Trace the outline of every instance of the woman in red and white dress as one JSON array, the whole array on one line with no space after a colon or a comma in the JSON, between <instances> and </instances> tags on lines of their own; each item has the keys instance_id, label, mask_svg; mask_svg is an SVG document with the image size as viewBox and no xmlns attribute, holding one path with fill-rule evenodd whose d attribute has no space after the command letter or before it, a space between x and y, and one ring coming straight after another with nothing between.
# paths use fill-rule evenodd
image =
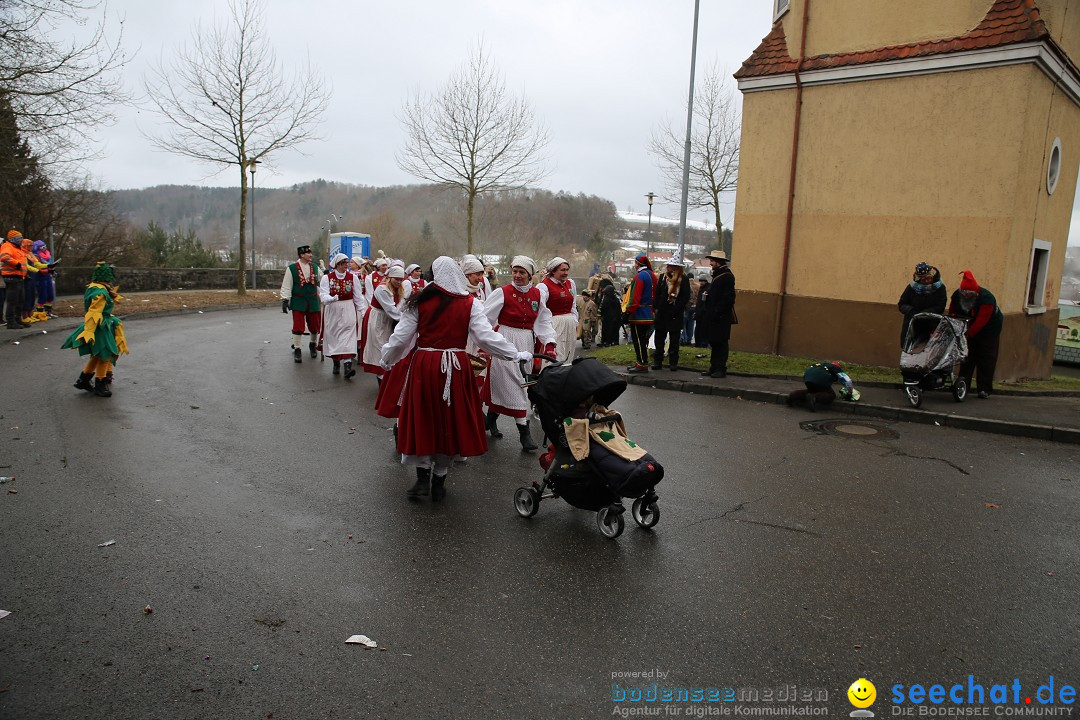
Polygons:
<instances>
[{"instance_id":1,"label":"woman in red and white dress","mask_svg":"<svg viewBox=\"0 0 1080 720\"><path fill-rule=\"evenodd\" d=\"M470 339L494 357L510 360L531 358L531 353L519 351L502 336L493 331L484 313L484 306L470 294L460 267L452 258L441 256L433 263L434 281L408 301L395 331L382 350L382 367L391 367L405 356L414 342L415 348L410 358L400 410L397 446L404 464L416 465L417 480L407 493L411 497L431 495L435 501L444 498L446 475L455 457L479 456L488 450L480 401L465 346Z\"/></svg>"},{"instance_id":2,"label":"woman in red and white dress","mask_svg":"<svg viewBox=\"0 0 1080 720\"><path fill-rule=\"evenodd\" d=\"M515 256L511 262L512 282L495 289L485 304L485 315L494 328L520 351L532 352L537 340L545 346L544 353L552 356L556 355L555 333L551 325L551 313L542 302L539 289L532 285L531 280L536 271L535 261L525 256ZM530 405L517 363L493 358L490 363L482 392L482 399L488 407L485 425L493 438L503 437L497 426L498 414L513 417L517 423L521 445L524 450L534 450L538 447L531 437L528 417Z\"/></svg>"},{"instance_id":3,"label":"woman in red and white dress","mask_svg":"<svg viewBox=\"0 0 1080 720\"><path fill-rule=\"evenodd\" d=\"M334 375L341 375L341 363L344 359L344 379L350 379L355 373L353 363L357 348L357 317L365 312L367 305L355 275L347 269L349 257L339 252L331 260L332 270L323 275L320 281L319 296L323 306L323 332L324 354L332 357Z\"/></svg>"},{"instance_id":4,"label":"woman in red and white dress","mask_svg":"<svg viewBox=\"0 0 1080 720\"><path fill-rule=\"evenodd\" d=\"M386 372L381 365L381 349L393 332L393 325L401 318L401 308L404 298L403 280L404 276L404 267L394 266L387 269L387 276L373 291L371 303L365 315L362 336L362 354L361 361L364 371L382 377Z\"/></svg>"},{"instance_id":5,"label":"woman in red and white dress","mask_svg":"<svg viewBox=\"0 0 1080 720\"><path fill-rule=\"evenodd\" d=\"M541 301L552 313L552 326L555 331L558 361L567 364L573 361L577 337L578 317L575 301L577 293L575 283L569 277L570 265L564 258L556 256L546 265L547 276L538 286L541 296Z\"/></svg>"},{"instance_id":6,"label":"woman in red and white dress","mask_svg":"<svg viewBox=\"0 0 1080 720\"><path fill-rule=\"evenodd\" d=\"M426 286L427 282L423 277L420 265L414 263L405 268L406 279L411 284L411 292L418 292Z\"/></svg>"}]
</instances>

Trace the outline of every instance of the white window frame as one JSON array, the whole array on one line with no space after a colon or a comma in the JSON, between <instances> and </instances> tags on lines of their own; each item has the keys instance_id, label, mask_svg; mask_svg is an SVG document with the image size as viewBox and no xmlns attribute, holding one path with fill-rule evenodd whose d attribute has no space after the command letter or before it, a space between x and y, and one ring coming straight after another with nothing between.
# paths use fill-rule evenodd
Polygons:
<instances>
[{"instance_id":1,"label":"white window frame","mask_svg":"<svg viewBox=\"0 0 1080 720\"><path fill-rule=\"evenodd\" d=\"M784 15L789 10L790 6L791 0L774 0L774 22Z\"/></svg>"},{"instance_id":2,"label":"white window frame","mask_svg":"<svg viewBox=\"0 0 1080 720\"><path fill-rule=\"evenodd\" d=\"M1025 285L1025 313L1029 315L1045 313L1047 309L1043 302L1045 293L1049 267L1049 262L1052 246L1050 242L1034 239L1032 245ZM1032 296L1038 304L1028 304L1027 299Z\"/></svg>"}]
</instances>

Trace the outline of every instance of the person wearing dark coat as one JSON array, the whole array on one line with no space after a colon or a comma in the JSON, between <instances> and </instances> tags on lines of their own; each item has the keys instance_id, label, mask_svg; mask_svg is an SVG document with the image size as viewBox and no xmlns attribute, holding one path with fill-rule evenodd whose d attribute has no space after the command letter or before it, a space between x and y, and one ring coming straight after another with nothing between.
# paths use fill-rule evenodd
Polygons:
<instances>
[{"instance_id":1,"label":"person wearing dark coat","mask_svg":"<svg viewBox=\"0 0 1080 720\"><path fill-rule=\"evenodd\" d=\"M665 352L665 339L668 343L668 367L672 372L678 369L680 342L684 313L690 297L690 285L685 276L680 253L677 250L666 264L666 272L660 277L653 300L655 349L652 369L657 370L662 368Z\"/></svg>"},{"instance_id":2,"label":"person wearing dark coat","mask_svg":"<svg viewBox=\"0 0 1080 720\"><path fill-rule=\"evenodd\" d=\"M621 327L621 304L614 285L611 280L605 278L600 281L599 288L600 297L599 302L599 308L601 320L601 339L599 347L619 345L619 334Z\"/></svg>"},{"instance_id":3,"label":"person wearing dark coat","mask_svg":"<svg viewBox=\"0 0 1080 720\"><path fill-rule=\"evenodd\" d=\"M916 265L912 280L903 292L898 304L898 309L904 316L900 337L901 347L904 344L906 333L912 317L916 314L924 312L939 314L944 313L948 296L947 290L942 281L938 269L924 262L920 262Z\"/></svg>"},{"instance_id":4,"label":"person wearing dark coat","mask_svg":"<svg viewBox=\"0 0 1080 720\"><path fill-rule=\"evenodd\" d=\"M701 373L714 378L724 378L726 375L731 327L736 318L734 307L736 298L735 278L729 267L726 254L719 250L713 250L707 258L712 264L712 280L709 285L704 298L704 311L702 320L711 349L710 369Z\"/></svg>"},{"instance_id":5,"label":"person wearing dark coat","mask_svg":"<svg viewBox=\"0 0 1080 720\"><path fill-rule=\"evenodd\" d=\"M707 329L702 320L705 310L705 297L707 293L710 279L703 275L698 277L697 301L695 307L695 317L694 346L700 348L708 348Z\"/></svg>"},{"instance_id":6,"label":"person wearing dark coat","mask_svg":"<svg viewBox=\"0 0 1080 720\"><path fill-rule=\"evenodd\" d=\"M978 395L981 399L988 399L992 391L1003 321L1003 315L992 293L979 285L969 269L961 273L962 280L959 289L952 294L948 315L969 319L966 333L969 354L961 364L958 374L971 386L972 374L976 375Z\"/></svg>"}]
</instances>

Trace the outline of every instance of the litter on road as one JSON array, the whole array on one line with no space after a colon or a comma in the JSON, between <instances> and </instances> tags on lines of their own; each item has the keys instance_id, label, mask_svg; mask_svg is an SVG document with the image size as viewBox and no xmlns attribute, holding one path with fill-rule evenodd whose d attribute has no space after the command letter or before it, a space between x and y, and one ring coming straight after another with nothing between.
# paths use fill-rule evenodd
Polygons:
<instances>
[{"instance_id":1,"label":"litter on road","mask_svg":"<svg viewBox=\"0 0 1080 720\"><path fill-rule=\"evenodd\" d=\"M377 647L377 642L369 638L365 635L352 635L345 642L348 644L360 644L369 648L373 648Z\"/></svg>"},{"instance_id":2,"label":"litter on road","mask_svg":"<svg viewBox=\"0 0 1080 720\"><path fill-rule=\"evenodd\" d=\"M116 540L111 539L97 545L98 548L102 548L111 546L116 544Z\"/></svg>"},{"instance_id":3,"label":"litter on road","mask_svg":"<svg viewBox=\"0 0 1080 720\"><path fill-rule=\"evenodd\" d=\"M0 611L0 619L1 619L8 616L8 615L12 614L11 611L1 610Z\"/></svg>"}]
</instances>

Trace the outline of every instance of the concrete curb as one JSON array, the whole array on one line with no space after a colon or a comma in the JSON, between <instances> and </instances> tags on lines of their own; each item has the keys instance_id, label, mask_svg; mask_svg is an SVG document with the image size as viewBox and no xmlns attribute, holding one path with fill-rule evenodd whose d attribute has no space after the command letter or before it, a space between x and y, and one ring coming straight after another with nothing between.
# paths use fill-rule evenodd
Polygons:
<instances>
[{"instance_id":1,"label":"concrete curb","mask_svg":"<svg viewBox=\"0 0 1080 720\"><path fill-rule=\"evenodd\" d=\"M1033 438L1063 443L1080 444L1080 429L936 413L912 408L902 408L864 403L854 403L838 401L828 407L829 414L837 413L899 421L935 425L1019 437ZM720 396L756 402L786 404L786 393L724 385L720 386L691 381L652 377L645 375L630 374L616 371L628 384L664 390L672 390L695 394Z\"/></svg>"}]
</instances>

